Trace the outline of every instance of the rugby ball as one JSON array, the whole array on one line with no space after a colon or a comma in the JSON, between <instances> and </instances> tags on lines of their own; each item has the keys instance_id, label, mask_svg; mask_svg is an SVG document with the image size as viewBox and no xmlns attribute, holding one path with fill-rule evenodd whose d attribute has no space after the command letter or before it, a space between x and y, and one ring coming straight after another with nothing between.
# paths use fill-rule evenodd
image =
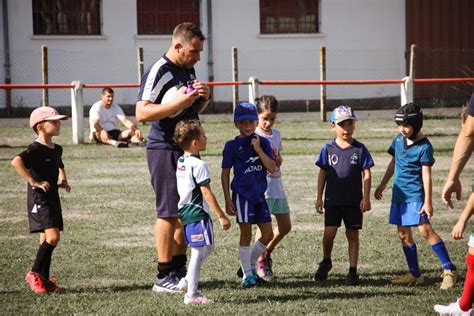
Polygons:
<instances>
[{"instance_id":1,"label":"rugby ball","mask_svg":"<svg viewBox=\"0 0 474 316\"><path fill-rule=\"evenodd\" d=\"M170 103L174 101L182 94L183 94L187 87L182 85L176 85L167 90L162 99L161 104L166 104ZM184 110L185 109L181 109L168 116L168 118L173 118L181 114Z\"/></svg>"}]
</instances>

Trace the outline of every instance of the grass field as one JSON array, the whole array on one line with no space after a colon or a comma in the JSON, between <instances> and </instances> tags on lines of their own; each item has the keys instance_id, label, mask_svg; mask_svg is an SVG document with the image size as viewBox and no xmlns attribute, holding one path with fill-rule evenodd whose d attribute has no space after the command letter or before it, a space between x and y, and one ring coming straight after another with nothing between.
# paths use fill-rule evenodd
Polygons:
<instances>
[{"instance_id":1,"label":"grass field","mask_svg":"<svg viewBox=\"0 0 474 316\"><path fill-rule=\"evenodd\" d=\"M391 191L387 189L383 201L372 200L372 211L365 216L361 239L360 264L361 285L354 287L344 285L348 267L346 240L343 227L336 238L333 260L334 267L326 284L317 284L311 279L322 256L321 242L323 229L323 218L314 212L317 167L313 164L322 144L334 137L327 123L319 123L319 113L280 114L277 126L283 134L284 155L283 178L292 211L293 230L275 251L273 258L277 280L260 288L243 290L235 274L238 264L238 229L234 219L231 231L223 232L216 226L216 250L203 266L201 289L216 303L209 306L184 306L182 295L159 295L152 292L156 263L152 229L155 221L153 192L150 184L144 148L119 149L91 144L72 146L70 122L63 125L62 135L55 140L64 147L63 159L72 189L70 194L61 191L65 228L60 245L54 252L51 272L68 291L62 295L36 295L29 290L24 278L34 259L38 245L38 236L29 234L26 211L26 183L14 171L10 164L11 159L35 139L25 120L1 120L0 137L0 248L0 302L1 314L73 314L179 314L430 314L434 304L451 302L461 293L465 270L466 241L454 241L449 234L465 202L466 192L454 211L449 210L441 203L440 192L448 171L459 124L455 111L451 109L448 114L429 112L423 129L434 145L436 162L433 169L434 200L435 214L432 225L443 238L462 276L456 288L449 291L439 291L440 264L428 245L414 232L418 244L420 265L427 279L426 285L416 287L391 286L389 278L406 271L406 265L395 227L387 224ZM367 145L376 163L373 169L373 190L380 181L389 159L386 150L396 130L391 112L360 112L355 137ZM220 155L225 141L237 134L229 115L206 115L201 118L209 140L208 149L202 156L210 165L213 189L222 206L223 198L220 183ZM461 177L465 188L468 192L474 168L471 162Z\"/></svg>"}]
</instances>

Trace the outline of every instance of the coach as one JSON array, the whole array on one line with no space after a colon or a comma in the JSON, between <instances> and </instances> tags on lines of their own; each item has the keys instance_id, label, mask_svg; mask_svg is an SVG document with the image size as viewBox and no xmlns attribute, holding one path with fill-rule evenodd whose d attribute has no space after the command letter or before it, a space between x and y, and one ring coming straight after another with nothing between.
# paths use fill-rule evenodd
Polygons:
<instances>
[{"instance_id":1,"label":"coach","mask_svg":"<svg viewBox=\"0 0 474 316\"><path fill-rule=\"evenodd\" d=\"M141 85L136 106L136 119L140 122L152 121L147 147L147 158L151 181L156 197L156 211L157 219L154 230L156 247L158 259L158 271L153 289L156 292L178 292L177 283L186 273L186 253L187 247L184 241L182 225L178 218L177 209L179 198L177 190L175 173L177 159L184 153L172 140L175 127L180 120L199 119L198 114L205 109L209 101L210 95L209 88L206 84L196 80L194 66L200 59L200 54L203 50L205 38L200 29L194 24L187 22L176 26L173 32L172 43L166 54L159 59L146 70L141 80ZM194 91L190 92L181 91L175 100L166 104L161 104L163 96L169 89L178 85L185 85L189 82L193 83Z\"/></svg>"}]
</instances>

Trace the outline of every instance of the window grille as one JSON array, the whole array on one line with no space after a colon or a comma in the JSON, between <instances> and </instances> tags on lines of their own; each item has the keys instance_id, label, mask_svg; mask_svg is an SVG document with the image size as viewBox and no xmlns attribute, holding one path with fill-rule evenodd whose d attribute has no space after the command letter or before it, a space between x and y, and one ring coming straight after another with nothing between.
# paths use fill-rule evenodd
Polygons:
<instances>
[{"instance_id":1,"label":"window grille","mask_svg":"<svg viewBox=\"0 0 474 316\"><path fill-rule=\"evenodd\" d=\"M260 0L260 34L297 33L319 33L319 0Z\"/></svg>"}]
</instances>

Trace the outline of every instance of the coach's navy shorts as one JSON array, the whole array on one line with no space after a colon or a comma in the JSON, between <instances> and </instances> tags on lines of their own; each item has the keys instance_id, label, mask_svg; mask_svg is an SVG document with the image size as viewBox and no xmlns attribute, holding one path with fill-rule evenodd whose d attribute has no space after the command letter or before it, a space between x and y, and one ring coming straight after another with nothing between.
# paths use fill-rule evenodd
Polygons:
<instances>
[{"instance_id":1,"label":"coach's navy shorts","mask_svg":"<svg viewBox=\"0 0 474 316\"><path fill-rule=\"evenodd\" d=\"M325 214L325 227L332 226L340 227L343 220L346 229L362 229L363 219L363 214L359 207L341 206L326 206L324 216Z\"/></svg>"},{"instance_id":2,"label":"coach's navy shorts","mask_svg":"<svg viewBox=\"0 0 474 316\"><path fill-rule=\"evenodd\" d=\"M237 220L237 223L251 223L249 224L264 223L271 222L271 215L267 204L265 200L261 203L252 203L237 193L232 193L232 198L235 208Z\"/></svg>"},{"instance_id":3,"label":"coach's navy shorts","mask_svg":"<svg viewBox=\"0 0 474 316\"><path fill-rule=\"evenodd\" d=\"M147 158L149 170L151 177L151 183L155 193L156 201L156 210L157 218L171 218L178 217L178 209L179 195L177 189L176 170L178 158L182 155L182 152L174 150L151 149L147 149Z\"/></svg>"},{"instance_id":4,"label":"coach's navy shorts","mask_svg":"<svg viewBox=\"0 0 474 316\"><path fill-rule=\"evenodd\" d=\"M200 220L200 221L184 225L185 236L185 240L187 244L191 247L199 247L208 246L213 244L213 228L211 218Z\"/></svg>"}]
</instances>

